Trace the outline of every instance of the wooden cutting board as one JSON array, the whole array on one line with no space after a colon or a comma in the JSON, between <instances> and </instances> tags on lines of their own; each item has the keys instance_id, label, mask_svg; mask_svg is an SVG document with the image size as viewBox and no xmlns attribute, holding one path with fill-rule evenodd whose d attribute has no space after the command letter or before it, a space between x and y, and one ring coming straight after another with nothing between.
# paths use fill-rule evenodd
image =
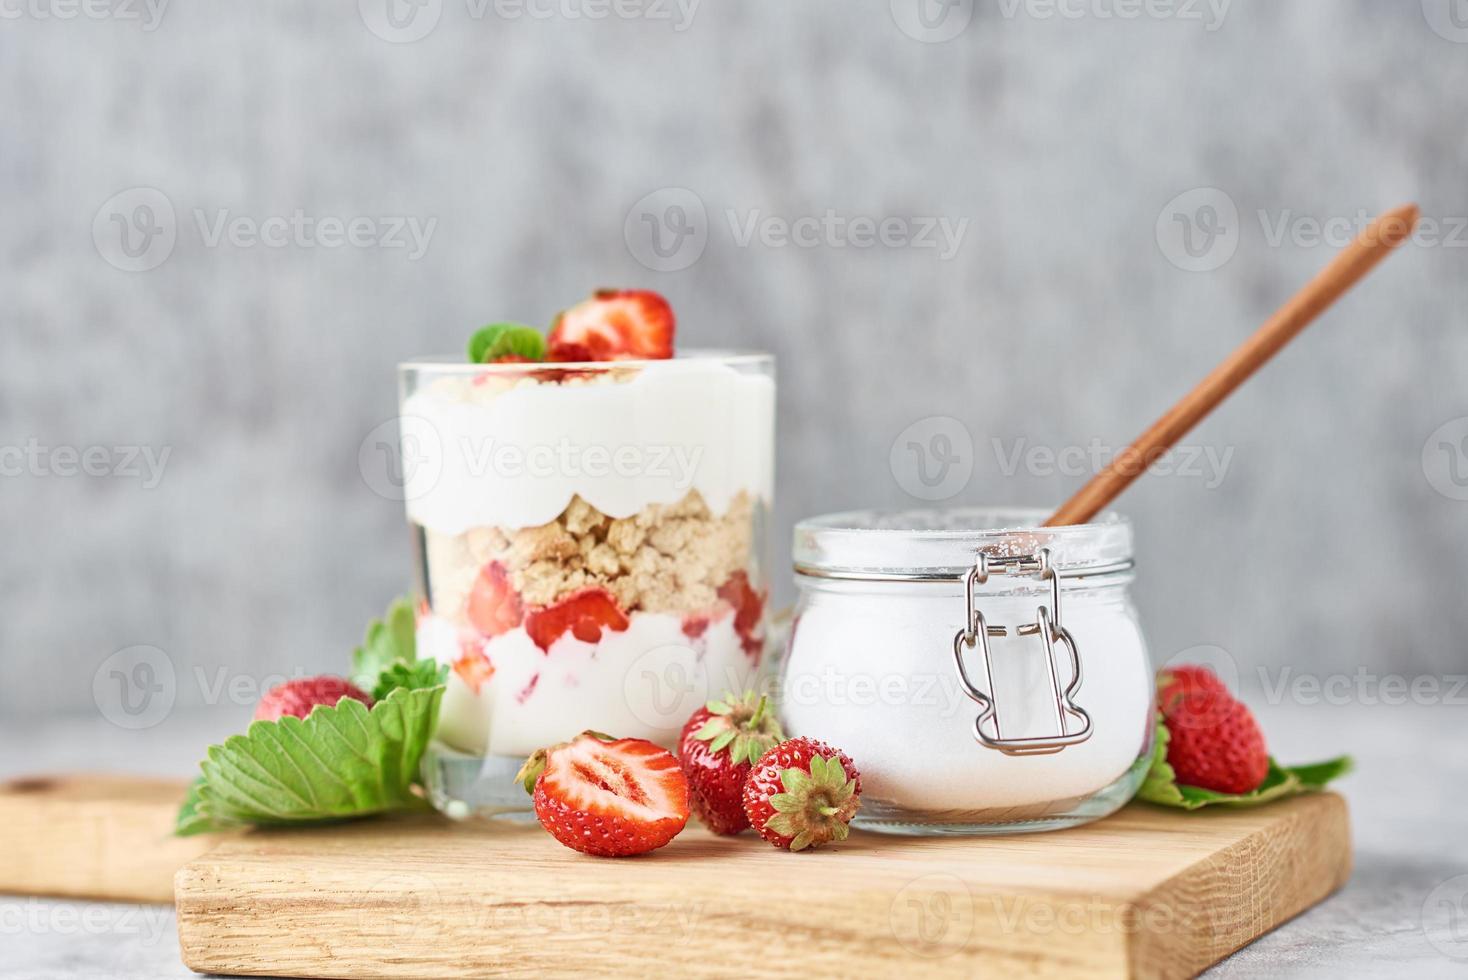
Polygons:
<instances>
[{"instance_id":1,"label":"wooden cutting board","mask_svg":"<svg viewBox=\"0 0 1468 980\"><path fill-rule=\"evenodd\" d=\"M0 893L41 895L166 904L173 902L173 877L179 868L221 842L221 834L179 839L173 836L175 816L188 784L181 780L95 774L91 775L47 775L18 778L0 784L0 889Z\"/></svg>"},{"instance_id":2,"label":"wooden cutting board","mask_svg":"<svg viewBox=\"0 0 1468 980\"><path fill-rule=\"evenodd\" d=\"M792 856L750 837L717 838L692 827L665 849L637 859L601 860L568 851L534 825L454 824L436 818L386 819L314 831L253 832L224 841L180 870L176 879L177 922L184 962L201 973L319 977L760 975L776 969L783 976L1190 977L1333 892L1350 874L1349 826L1344 800L1329 792L1256 809L1185 814L1135 804L1104 822L1057 833L981 838L902 838L856 833L844 845Z\"/></svg>"}]
</instances>

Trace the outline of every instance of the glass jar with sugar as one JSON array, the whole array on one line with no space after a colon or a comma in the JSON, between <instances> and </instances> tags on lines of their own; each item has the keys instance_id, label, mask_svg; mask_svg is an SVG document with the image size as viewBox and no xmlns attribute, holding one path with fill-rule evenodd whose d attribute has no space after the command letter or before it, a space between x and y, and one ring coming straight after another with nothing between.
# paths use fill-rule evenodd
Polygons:
<instances>
[{"instance_id":1,"label":"glass jar with sugar","mask_svg":"<svg viewBox=\"0 0 1468 980\"><path fill-rule=\"evenodd\" d=\"M1042 528L1045 511L1019 509L947 509L896 513L858 512L815 517L796 526L794 557L800 599L778 689L782 718L788 732L822 739L847 751L862 771L863 801L855 823L864 829L908 834L991 833L1057 829L1104 817L1128 802L1146 775L1154 741L1153 679L1145 642L1128 590L1133 574L1131 525L1113 513L1084 525Z\"/></svg>"}]
</instances>

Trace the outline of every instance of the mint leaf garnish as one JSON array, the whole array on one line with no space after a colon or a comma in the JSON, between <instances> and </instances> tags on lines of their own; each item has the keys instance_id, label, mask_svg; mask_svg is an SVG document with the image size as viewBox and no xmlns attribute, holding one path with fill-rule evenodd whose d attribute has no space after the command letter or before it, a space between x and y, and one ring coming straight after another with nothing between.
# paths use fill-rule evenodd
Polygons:
<instances>
[{"instance_id":1,"label":"mint leaf garnish","mask_svg":"<svg viewBox=\"0 0 1468 980\"><path fill-rule=\"evenodd\" d=\"M385 700L394 690L428 688L446 683L448 666L433 660L418 660L411 664L395 663L381 672L371 693L374 701Z\"/></svg>"},{"instance_id":2,"label":"mint leaf garnish","mask_svg":"<svg viewBox=\"0 0 1468 980\"><path fill-rule=\"evenodd\" d=\"M383 671L398 663L413 664L416 660L416 619L413 602L409 597L399 597L390 605L382 620L373 620L369 623L362 646L357 648L352 654L353 668L350 680L358 687L369 692L375 688Z\"/></svg>"},{"instance_id":3,"label":"mint leaf garnish","mask_svg":"<svg viewBox=\"0 0 1468 980\"><path fill-rule=\"evenodd\" d=\"M230 736L223 744L212 746L202 766L202 780L192 789L178 818L179 833L193 833L235 824L286 825L341 819L427 805L412 789L423 753L435 728L444 687L395 690L369 710L359 701L345 697L334 706L319 705L304 719L287 716L277 721L255 721L245 735Z\"/></svg>"},{"instance_id":4,"label":"mint leaf garnish","mask_svg":"<svg viewBox=\"0 0 1468 980\"><path fill-rule=\"evenodd\" d=\"M1298 767L1283 767L1271 756L1267 774L1261 785L1248 794L1230 794L1177 783L1175 771L1166 761L1169 732L1160 714L1157 723L1154 753L1152 765L1136 797L1155 804L1190 810L1194 810L1211 805L1246 807L1319 790L1331 781L1350 772L1354 762L1347 756Z\"/></svg>"},{"instance_id":5,"label":"mint leaf garnish","mask_svg":"<svg viewBox=\"0 0 1468 980\"><path fill-rule=\"evenodd\" d=\"M470 363L489 363L507 355L512 355L531 361L543 361L545 356L545 341L541 332L532 327L511 323L499 323L482 328L474 333L468 344L467 353Z\"/></svg>"}]
</instances>

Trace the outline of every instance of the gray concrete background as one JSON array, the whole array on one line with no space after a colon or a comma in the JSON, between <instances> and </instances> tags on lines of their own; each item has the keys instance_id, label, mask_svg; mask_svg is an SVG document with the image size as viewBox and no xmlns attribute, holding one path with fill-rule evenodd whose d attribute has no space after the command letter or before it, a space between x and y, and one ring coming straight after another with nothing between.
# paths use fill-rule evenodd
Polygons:
<instances>
[{"instance_id":1,"label":"gray concrete background","mask_svg":"<svg viewBox=\"0 0 1468 980\"><path fill-rule=\"evenodd\" d=\"M681 315L683 343L772 349L781 367L777 565L797 516L857 506L913 505L912 489L962 502L1055 504L1084 481L1026 451L1124 445L1330 257L1311 226L1416 199L1439 228L1394 258L1188 440L1229 465L1143 479L1120 505L1138 523L1139 601L1158 660L1203 643L1222 646L1256 690L1298 675L1464 673L1468 445L1465 112L1468 108L1468 11L1446 1L1237 0L1223 7L1159 0L1128 20L1129 0L982 0L930 6L925 28L914 3L761 0L620 8L631 15L594 19L597 0L517 5L435 0L388 23L382 4L201 3L96 7L65 20L66 0L26 0L0 19L0 237L4 274L0 298L0 499L0 712L97 711L110 655L137 644L162 650L179 707L222 702L242 718L269 674L341 669L365 619L410 582L402 505L375 492L357 450L395 410L394 363L413 354L456 351L474 325L508 316L540 324L595 284L634 284L664 291ZM251 243L249 226L298 212L312 219L363 220L369 244ZM887 241L866 247L850 227L781 245L778 222L823 215L889 221ZM904 446L914 440L954 464L936 487L922 483ZM391 217L433 227L423 254L395 246ZM129 464L130 446L169 456L156 484ZM954 249L924 247L929 219L962 231ZM97 448L86 476L56 447ZM665 259L652 252L645 215L661 223ZM223 212L240 233L212 240Z\"/></svg>"}]
</instances>

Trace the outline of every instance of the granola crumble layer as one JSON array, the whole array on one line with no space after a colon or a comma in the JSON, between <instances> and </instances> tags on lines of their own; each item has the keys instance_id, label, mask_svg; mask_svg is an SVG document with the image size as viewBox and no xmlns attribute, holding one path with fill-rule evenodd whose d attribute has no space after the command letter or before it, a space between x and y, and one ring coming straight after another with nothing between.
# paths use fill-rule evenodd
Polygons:
<instances>
[{"instance_id":1,"label":"granola crumble layer","mask_svg":"<svg viewBox=\"0 0 1468 980\"><path fill-rule=\"evenodd\" d=\"M480 527L455 536L426 530L427 564L436 612L462 623L467 596L482 567L493 561L503 564L520 599L529 606L544 606L589 587L607 588L624 611L695 613L708 610L718 602L718 589L738 571L747 569L751 561L754 527L754 502L747 492L736 493L724 515L713 514L698 491L692 491L675 504L649 506L628 518L612 519L576 496L557 519L541 526L519 529Z\"/></svg>"}]
</instances>

